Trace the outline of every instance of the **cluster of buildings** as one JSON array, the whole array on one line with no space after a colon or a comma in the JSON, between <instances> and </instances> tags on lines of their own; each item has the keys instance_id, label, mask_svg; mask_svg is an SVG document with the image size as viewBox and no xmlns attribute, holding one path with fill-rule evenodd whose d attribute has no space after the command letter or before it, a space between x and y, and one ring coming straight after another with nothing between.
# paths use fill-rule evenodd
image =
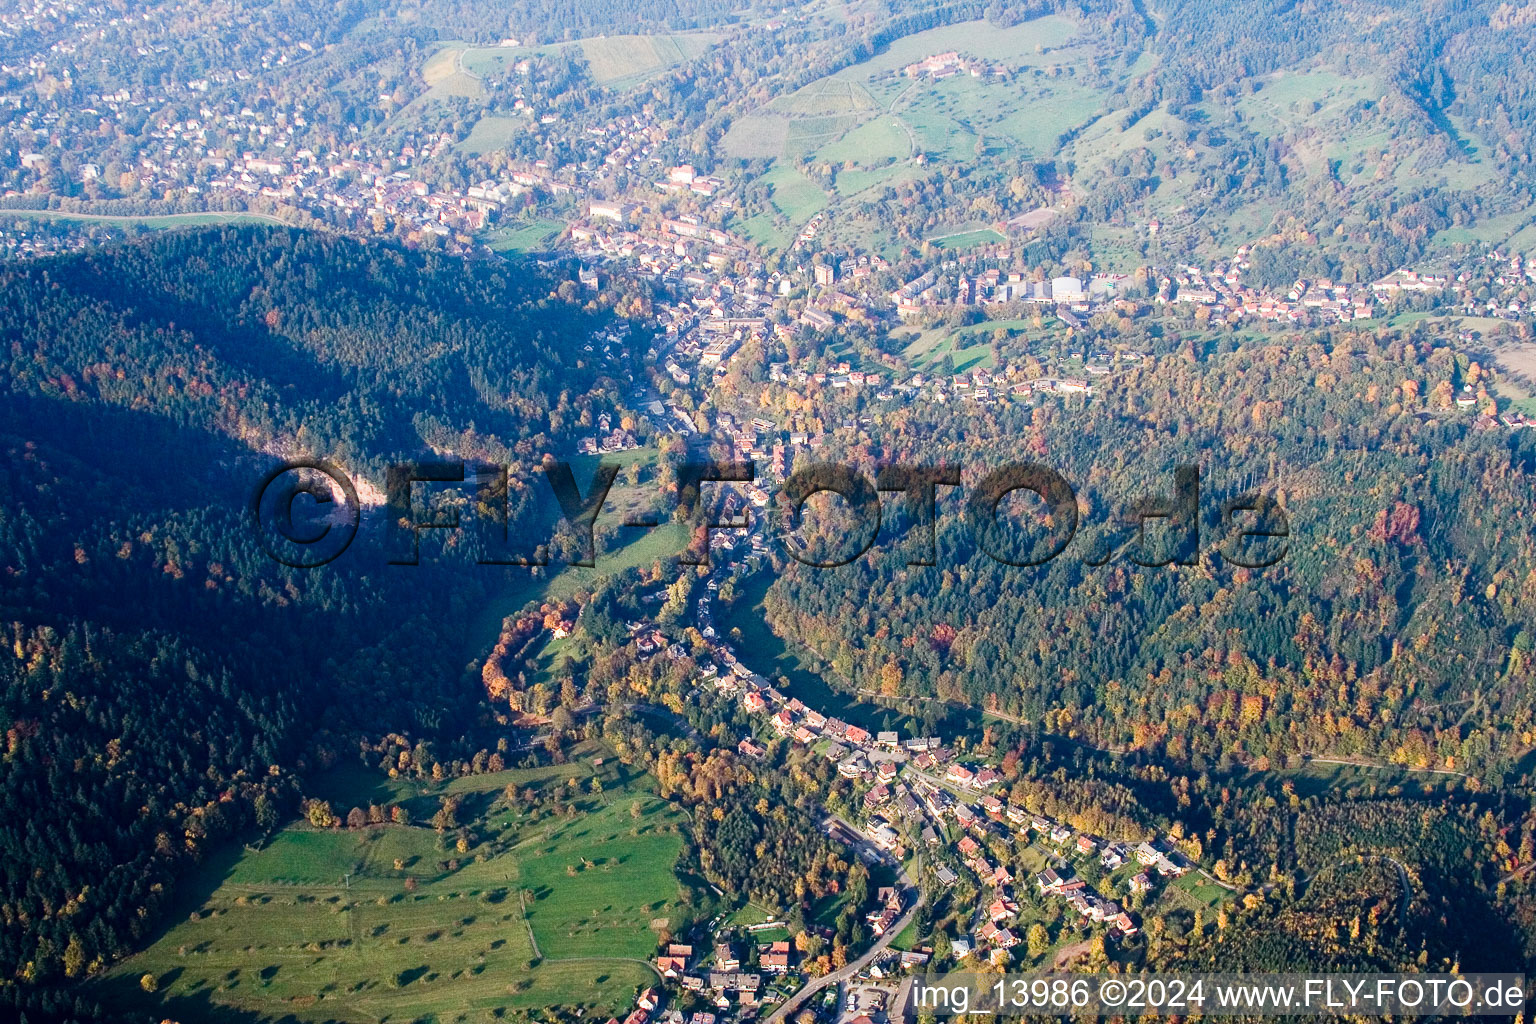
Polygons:
<instances>
[{"instance_id":1,"label":"cluster of buildings","mask_svg":"<svg viewBox=\"0 0 1536 1024\"><path fill-rule=\"evenodd\" d=\"M1193 266L1179 266L1157 278L1157 304L1184 304L1208 310L1211 324L1234 324L1246 319L1291 324L1345 323L1379 316L1382 306L1404 296L1423 296L1453 306L1466 315L1514 320L1529 311L1527 297L1536 281L1536 260L1492 250L1459 273L1435 273L1403 267L1369 284L1352 284L1325 278L1296 280L1284 291L1255 288L1245 283L1245 273L1251 269L1252 246L1240 246L1231 259L1208 270Z\"/></svg>"},{"instance_id":2,"label":"cluster of buildings","mask_svg":"<svg viewBox=\"0 0 1536 1024\"><path fill-rule=\"evenodd\" d=\"M1181 304L1207 309L1212 324L1236 323L1246 318L1271 322L1300 323L1307 319L1322 322L1347 322L1370 318L1375 314L1373 289L1329 280L1298 280L1284 294L1248 287L1243 282L1243 274L1249 267L1249 246L1242 246L1232 261L1208 272L1193 266L1182 266L1158 278L1157 304Z\"/></svg>"},{"instance_id":3,"label":"cluster of buildings","mask_svg":"<svg viewBox=\"0 0 1536 1024\"><path fill-rule=\"evenodd\" d=\"M1514 320L1531 314L1530 294L1536 290L1536 257L1493 250L1445 284L1462 310L1469 315L1479 315ZM1426 287L1443 279L1430 277L1420 280Z\"/></svg>"},{"instance_id":4,"label":"cluster of buildings","mask_svg":"<svg viewBox=\"0 0 1536 1024\"><path fill-rule=\"evenodd\" d=\"M316 101L275 93L261 72L298 67L320 51L305 41L279 47L242 42L229 64L192 79L145 83L88 93L30 86L50 79L92 81L100 69L75 65L113 34L175 37L160 15L92 20L101 10L46 4L20 16L22 22L64 15L76 43L57 42L46 52L0 70L23 87L0 98L0 109L15 108L0 133L13 147L23 184L6 195L75 193L170 200L195 209L199 197L232 196L251 209L298 208L346 230L368 233L389 230L411 242L438 235L451 251L484 252L475 237L511 208L522 209L529 191L557 199L609 192L614 176L659 173L665 166L657 152L669 135L649 108L613 117L577 117L565 108L576 102L541 80L538 61L523 59L512 66L513 80L502 88L507 106L486 115L539 144L532 149L558 148L563 158L557 168L540 159L514 168L503 161L480 161L479 171L487 176L469 186L450 185L439 171L467 142L446 132L388 132L371 139L362 124L328 124ZM661 183L707 197L721 188L722 180L675 167ZM411 97L382 93L377 100L387 110ZM168 45L156 41L144 53L165 52Z\"/></svg>"},{"instance_id":5,"label":"cluster of buildings","mask_svg":"<svg viewBox=\"0 0 1536 1024\"><path fill-rule=\"evenodd\" d=\"M904 738L895 732L875 733L826 715L784 694L744 668L714 680L719 692L738 696L746 712L767 718L772 733L798 744L817 746L822 755L837 762L838 774L867 786L862 803L868 816L862 828L869 841L900 859L907 855L902 835L918 831L928 847L950 850L991 894L985 922L975 937L994 957L1005 961L1019 938L1006 926L1020 911L1008 888L1015 880L1005 865L990 861L982 841L994 833L1011 841L1014 833L1039 836L1075 856L1098 856L1106 870L1117 870L1133 859L1161 875L1175 877L1187 870L1178 855L1147 841L1135 846L1102 840L1004 801L992 792L1003 780L992 765L963 763L936 738ZM1111 939L1133 936L1139 929L1132 915L1113 899L1100 895L1065 869L1049 869L1036 879L1042 893L1060 897L1087 922L1106 925ZM900 915L899 898L894 907L883 904L870 914L870 924L877 935ZM936 880L945 887L955 885L959 875L941 860L934 867ZM1127 882L1129 892L1146 892L1153 886L1149 875L1142 871ZM750 736L737 747L741 753L762 757L767 748ZM951 842L944 838L952 822L959 838Z\"/></svg>"},{"instance_id":6,"label":"cluster of buildings","mask_svg":"<svg viewBox=\"0 0 1536 1024\"><path fill-rule=\"evenodd\" d=\"M906 65L901 71L905 77L939 80L967 73L972 77L978 78L985 75L1006 76L1010 70L1002 65L962 55L956 51L948 51L928 56L920 61Z\"/></svg>"},{"instance_id":7,"label":"cluster of buildings","mask_svg":"<svg viewBox=\"0 0 1536 1024\"><path fill-rule=\"evenodd\" d=\"M735 1007L750 1008L781 995L785 984L790 984L798 965L798 955L789 940L778 939L748 947L755 955L755 964L743 963L735 940L719 937L697 957L693 944L670 942L655 960L656 970L668 982L675 983L681 990L710 999L718 1010L727 1011ZM714 1024L716 1015L708 1012L697 1012L682 1020L680 1024ZM646 1024L627 1020L624 1024Z\"/></svg>"},{"instance_id":8,"label":"cluster of buildings","mask_svg":"<svg viewBox=\"0 0 1536 1024\"><path fill-rule=\"evenodd\" d=\"M1086 280L1073 276L1060 276L1047 281L1028 272L991 267L971 275L962 270L952 274L936 269L927 271L888 294L899 316L910 319L936 307L997 305L1022 302L1045 306L1065 307L1075 313L1091 313L1095 307L1116 297L1125 275L1099 273Z\"/></svg>"},{"instance_id":9,"label":"cluster of buildings","mask_svg":"<svg viewBox=\"0 0 1536 1024\"><path fill-rule=\"evenodd\" d=\"M597 433L579 440L578 449L581 454L607 454L632 450L639 447L639 442L632 431L613 427L610 414L604 413L597 417Z\"/></svg>"}]
</instances>

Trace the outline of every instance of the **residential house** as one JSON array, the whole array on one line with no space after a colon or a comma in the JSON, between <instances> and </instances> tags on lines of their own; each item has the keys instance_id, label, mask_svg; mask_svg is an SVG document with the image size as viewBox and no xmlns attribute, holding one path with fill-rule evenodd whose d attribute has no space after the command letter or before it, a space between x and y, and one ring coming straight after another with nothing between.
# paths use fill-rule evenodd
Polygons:
<instances>
[{"instance_id":1,"label":"residential house","mask_svg":"<svg viewBox=\"0 0 1536 1024\"><path fill-rule=\"evenodd\" d=\"M956 763L949 766L945 775L946 780L958 785L969 786L973 783L975 775L972 771L963 765Z\"/></svg>"},{"instance_id":2,"label":"residential house","mask_svg":"<svg viewBox=\"0 0 1536 1024\"><path fill-rule=\"evenodd\" d=\"M782 974L788 971L790 966L791 948L789 941L777 941L772 943L768 951L760 956L759 965L763 971L776 974Z\"/></svg>"},{"instance_id":3,"label":"residential house","mask_svg":"<svg viewBox=\"0 0 1536 1024\"><path fill-rule=\"evenodd\" d=\"M979 932L980 937L986 942L996 948L1007 950L1018 944L1018 938L1006 928L1002 928L989 921Z\"/></svg>"}]
</instances>

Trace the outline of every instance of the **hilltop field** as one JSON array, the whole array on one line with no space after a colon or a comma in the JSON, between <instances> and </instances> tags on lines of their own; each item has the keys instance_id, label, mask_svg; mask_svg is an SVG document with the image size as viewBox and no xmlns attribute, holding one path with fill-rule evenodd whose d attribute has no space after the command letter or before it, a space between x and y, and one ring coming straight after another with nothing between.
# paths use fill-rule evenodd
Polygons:
<instances>
[{"instance_id":1,"label":"hilltop field","mask_svg":"<svg viewBox=\"0 0 1536 1024\"><path fill-rule=\"evenodd\" d=\"M978 21L940 27L899 38L870 59L770 99L733 120L721 143L726 157L770 160L776 228L770 229L762 213L739 224L743 233L760 243L783 247L814 212L831 207L831 241L890 254L898 248L878 214L860 208L881 191L921 172L918 162L970 166L1001 160L1052 161L1071 172L1065 188L1078 201L1125 177L1131 167L1162 169L1144 201L1143 212L1177 228L1202 207L1201 178L1228 164L1240 147L1281 139L1291 156L1286 169L1299 183L1380 196L1416 194L1426 188L1469 190L1489 186L1495 177L1493 164L1470 142L1450 160L1432 146L1433 132L1405 133L1380 101L1387 84L1371 69L1325 61L1254 78L1231 120L1213 99L1159 103L1149 109L1126 109L1133 84L1158 70L1158 58L1150 52L1120 56L1112 68L1084 25L1054 14L1002 28ZM1278 207L1265 201L1225 208L1206 222L1221 246L1239 244L1268 226ZM945 53L959 53L964 65L938 76L903 73L908 66ZM1497 242L1524 222L1518 220L1470 232L1457 227L1444 240ZM1470 125L1449 126L1470 140ZM958 222L948 230L963 235L966 225Z\"/></svg>"},{"instance_id":2,"label":"hilltop field","mask_svg":"<svg viewBox=\"0 0 1536 1024\"><path fill-rule=\"evenodd\" d=\"M562 1007L607 1014L629 1006L637 990L657 980L650 963L660 930L681 928L689 916L673 869L682 847L683 815L655 797L651 779L594 744L581 744L567 764L471 776L433 785L398 782L358 766L333 770L312 788L344 815L352 805L397 804L408 809L414 824L322 829L296 822L258 849L245 848L206 866L178 920L146 950L118 966L99 983L103 1000L115 1005L154 1008L187 1024L231 1020L230 1011L244 1011L253 1020L378 1022L428 1019L471 1023L499 1019L508 1009ZM465 852L458 850L455 830L441 835L427 824L445 796L459 798L458 822L472 837ZM153 978L154 995L142 990L143 977ZM504 795L509 784L519 791L514 803Z\"/></svg>"}]
</instances>

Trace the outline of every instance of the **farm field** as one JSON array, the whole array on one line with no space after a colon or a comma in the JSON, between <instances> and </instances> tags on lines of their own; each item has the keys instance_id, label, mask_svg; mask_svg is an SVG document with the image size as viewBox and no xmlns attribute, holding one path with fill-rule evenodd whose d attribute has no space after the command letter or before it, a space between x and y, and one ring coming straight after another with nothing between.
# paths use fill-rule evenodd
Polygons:
<instances>
[{"instance_id":1,"label":"farm field","mask_svg":"<svg viewBox=\"0 0 1536 1024\"><path fill-rule=\"evenodd\" d=\"M819 149L834 143L860 124L861 115L846 113L824 114L802 117L790 117L779 113L760 112L735 120L722 140L722 151L728 156L738 159L775 159L815 153L818 159L828 158ZM908 149L904 148L898 152L903 156Z\"/></svg>"},{"instance_id":2,"label":"farm field","mask_svg":"<svg viewBox=\"0 0 1536 1024\"><path fill-rule=\"evenodd\" d=\"M788 139L790 119L783 115L760 113L736 119L721 141L722 151L728 156L740 159L773 159L782 156Z\"/></svg>"},{"instance_id":3,"label":"farm field","mask_svg":"<svg viewBox=\"0 0 1536 1024\"><path fill-rule=\"evenodd\" d=\"M816 116L854 114L875 109L877 102L864 85L841 75L834 75L813 82L788 95L777 98L767 105L768 109L791 116Z\"/></svg>"},{"instance_id":4,"label":"farm field","mask_svg":"<svg viewBox=\"0 0 1536 1024\"><path fill-rule=\"evenodd\" d=\"M478 155L506 148L527 123L525 119L492 115L480 117L468 136L457 145L460 150L471 155Z\"/></svg>"},{"instance_id":5,"label":"farm field","mask_svg":"<svg viewBox=\"0 0 1536 1024\"><path fill-rule=\"evenodd\" d=\"M519 61L538 54L548 54L577 47L589 67L590 76L596 84L619 90L627 89L668 68L692 59L703 53L718 41L718 35L705 32L603 36L538 47L479 47L462 49L462 70L479 77L504 73Z\"/></svg>"},{"instance_id":6,"label":"farm field","mask_svg":"<svg viewBox=\"0 0 1536 1024\"><path fill-rule=\"evenodd\" d=\"M985 59L1035 66L1047 66L1075 59L1070 45L1078 32L1077 24L1068 17L1050 15L1001 28L984 21L972 21L931 29L894 40L887 49L874 57L843 72L843 77L872 76L888 72L900 73L900 68L934 54L954 50Z\"/></svg>"},{"instance_id":7,"label":"farm field","mask_svg":"<svg viewBox=\"0 0 1536 1024\"><path fill-rule=\"evenodd\" d=\"M433 52L423 64L421 73L424 80L429 86L435 86L459 71L459 58L464 51L462 47L449 44Z\"/></svg>"},{"instance_id":8,"label":"farm field","mask_svg":"<svg viewBox=\"0 0 1536 1024\"><path fill-rule=\"evenodd\" d=\"M842 114L790 119L785 137L784 156L795 157L810 154L839 138L860 123L860 116L852 114Z\"/></svg>"},{"instance_id":9,"label":"farm field","mask_svg":"<svg viewBox=\"0 0 1536 1024\"><path fill-rule=\"evenodd\" d=\"M873 167L911 156L912 144L907 132L896 118L882 116L868 121L843 135L817 152L817 159L833 163L850 162L861 167Z\"/></svg>"},{"instance_id":10,"label":"farm field","mask_svg":"<svg viewBox=\"0 0 1536 1024\"><path fill-rule=\"evenodd\" d=\"M430 102L447 100L457 97L479 100L484 98L485 90L479 75L467 70L461 60L465 51L461 47L450 44L435 51L424 63L421 70L422 77L428 87L427 91L410 102L405 109L411 109Z\"/></svg>"},{"instance_id":11,"label":"farm field","mask_svg":"<svg viewBox=\"0 0 1536 1024\"><path fill-rule=\"evenodd\" d=\"M682 848L681 814L656 798L649 778L594 744L584 744L571 764L469 777L414 788L433 803L449 792L462 798L460 817L473 839L466 854L429 828L390 825L323 831L298 823L277 834L264 848L209 864L188 913L145 951L120 965L96 984L113 1005L153 1008L190 1024L223 1019L233 1010L264 1020L373 1022L399 1020L492 1021L511 1008L583 1007L604 1014L620 1010L656 975L643 960L654 952L658 928L680 926L684 914L672 866ZM361 793L358 769L322 782L321 791ZM537 792L537 803L509 806L501 790L510 783ZM549 806L556 798L580 809L574 816L558 815ZM138 981L145 974L155 977L159 992L144 993Z\"/></svg>"},{"instance_id":12,"label":"farm field","mask_svg":"<svg viewBox=\"0 0 1536 1024\"><path fill-rule=\"evenodd\" d=\"M1529 344L1504 345L1496 351L1496 363L1498 368L1508 373L1518 375L1527 381L1536 383L1536 345ZM1512 390L1505 386L1503 390ZM1526 389L1518 389L1523 393Z\"/></svg>"},{"instance_id":13,"label":"farm field","mask_svg":"<svg viewBox=\"0 0 1536 1024\"><path fill-rule=\"evenodd\" d=\"M589 65L591 76L597 84L617 89L628 88L665 69L690 60L704 52L718 40L717 36L707 33L616 36L587 39L580 41L582 52Z\"/></svg>"}]
</instances>

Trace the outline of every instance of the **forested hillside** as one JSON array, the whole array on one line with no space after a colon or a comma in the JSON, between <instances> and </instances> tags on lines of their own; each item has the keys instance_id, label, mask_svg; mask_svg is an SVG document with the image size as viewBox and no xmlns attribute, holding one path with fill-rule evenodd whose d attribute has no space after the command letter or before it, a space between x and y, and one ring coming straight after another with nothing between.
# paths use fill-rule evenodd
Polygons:
<instances>
[{"instance_id":1,"label":"forested hillside","mask_svg":"<svg viewBox=\"0 0 1536 1024\"><path fill-rule=\"evenodd\" d=\"M1482 388L1487 371L1431 336L1340 331L1287 343L1201 351L1187 343L1120 375L1102 397L1025 409L963 405L892 412L867 441L830 457L963 466L967 498L988 469L1023 457L1050 465L1077 489L1081 527L1064 554L1040 568L1005 565L980 550L959 499L943 487L936 567L908 567L907 520L888 496L886 541L847 567L815 570L791 561L765 602L772 624L813 648L849 686L892 697L937 697L1017 715L1101 747L1146 749L1200 769L1218 762L1285 764L1304 754L1356 755L1501 779L1532 745L1531 660L1536 571L1528 498L1536 456L1534 439L1457 411L1451 397ZM1149 568L1133 563L1137 526L1124 518L1137 503L1171 496L1179 464L1202 466L1200 555L1195 564ZM1223 521L1222 502L1252 491L1264 491L1286 509L1290 533L1282 560L1267 568L1246 570L1221 556L1239 526ZM1003 519L1038 524L1039 504L1013 499L1002 506ZM1164 561L1174 553L1154 519L1142 560ZM831 517L837 543L847 550L847 517Z\"/></svg>"},{"instance_id":2,"label":"forested hillside","mask_svg":"<svg viewBox=\"0 0 1536 1024\"><path fill-rule=\"evenodd\" d=\"M148 242L0 269L0 328L7 368L0 380L0 547L5 749L0 765L0 891L0 975L41 983L80 976L135 946L155 929L179 871L229 835L273 828L295 810L294 773L314 764L316 734L377 736L391 730L438 743L444 760L458 750L475 710L475 688L463 685L459 623L504 570L386 566L382 552L365 542L322 573L286 568L262 553L244 512L250 493L277 455L328 457L379 489L384 462L437 454L511 464L515 478L609 404L628 329L607 360L608 315L580 306L576 283L527 267L443 259L296 231L249 229L168 234Z\"/></svg>"}]
</instances>

